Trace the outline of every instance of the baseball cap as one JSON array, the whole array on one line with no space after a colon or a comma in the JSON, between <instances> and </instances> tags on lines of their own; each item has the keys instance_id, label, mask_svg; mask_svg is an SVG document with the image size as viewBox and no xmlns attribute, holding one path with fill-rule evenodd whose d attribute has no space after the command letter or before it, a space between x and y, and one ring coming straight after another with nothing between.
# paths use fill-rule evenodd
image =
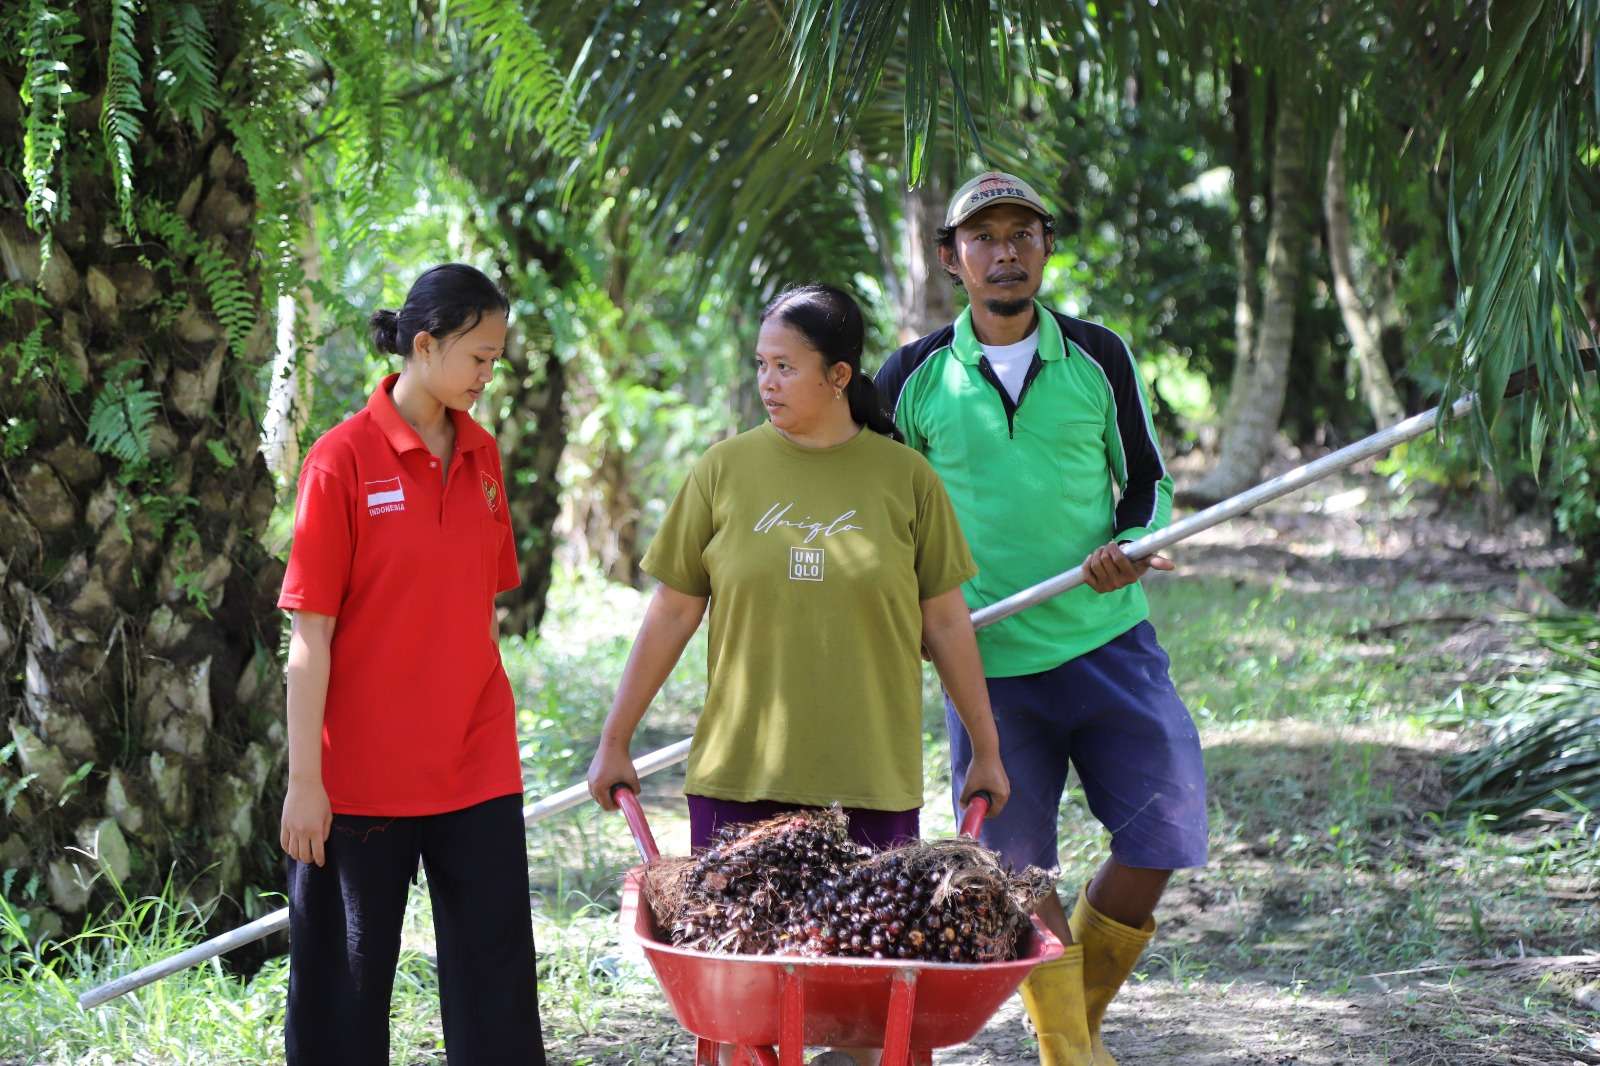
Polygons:
<instances>
[{"instance_id":1,"label":"baseball cap","mask_svg":"<svg viewBox=\"0 0 1600 1066\"><path fill-rule=\"evenodd\" d=\"M980 210L999 204L1014 204L1028 208L1047 218L1054 216L1031 186L1013 175L997 171L990 171L978 175L962 185L949 202L943 228L955 228Z\"/></svg>"}]
</instances>

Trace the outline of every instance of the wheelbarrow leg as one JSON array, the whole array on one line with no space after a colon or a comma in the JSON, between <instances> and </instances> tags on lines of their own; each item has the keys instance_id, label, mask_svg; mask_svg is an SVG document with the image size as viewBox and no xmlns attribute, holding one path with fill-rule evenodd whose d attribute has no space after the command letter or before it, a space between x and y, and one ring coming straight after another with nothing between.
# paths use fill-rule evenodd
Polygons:
<instances>
[{"instance_id":1,"label":"wheelbarrow leg","mask_svg":"<svg viewBox=\"0 0 1600 1066\"><path fill-rule=\"evenodd\" d=\"M722 1045L700 1036L696 1042L695 1066L719 1066L719 1052Z\"/></svg>"},{"instance_id":2,"label":"wheelbarrow leg","mask_svg":"<svg viewBox=\"0 0 1600 1066\"><path fill-rule=\"evenodd\" d=\"M784 965L781 979L780 1032L778 1066L803 1066L804 1052L804 990L801 976L794 965Z\"/></svg>"},{"instance_id":3,"label":"wheelbarrow leg","mask_svg":"<svg viewBox=\"0 0 1600 1066\"><path fill-rule=\"evenodd\" d=\"M887 1014L884 1045L881 1066L911 1066L913 1054L917 1056L915 1061L919 1063L924 1061L919 1053L912 1053L909 1047L916 992L917 973L914 969L899 970L894 976Z\"/></svg>"}]
</instances>

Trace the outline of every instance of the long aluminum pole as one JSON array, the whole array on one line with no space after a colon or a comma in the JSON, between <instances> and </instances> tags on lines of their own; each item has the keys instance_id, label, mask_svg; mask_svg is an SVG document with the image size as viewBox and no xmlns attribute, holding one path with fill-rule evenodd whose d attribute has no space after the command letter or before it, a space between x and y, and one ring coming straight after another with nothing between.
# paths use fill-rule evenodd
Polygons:
<instances>
[{"instance_id":1,"label":"long aluminum pole","mask_svg":"<svg viewBox=\"0 0 1600 1066\"><path fill-rule=\"evenodd\" d=\"M282 908L181 952L89 990L77 999L81 1008L88 1009L160 980L174 973L287 929L289 922L289 911ZM580 783L524 807L523 816L526 823L531 824L580 805L590 798L586 783ZM642 778L685 760L689 752L690 740L685 739L643 756L635 762L636 773Z\"/></svg>"},{"instance_id":2,"label":"long aluminum pole","mask_svg":"<svg viewBox=\"0 0 1600 1066\"><path fill-rule=\"evenodd\" d=\"M1123 552L1132 559L1143 558L1277 498L1300 489L1362 459L1377 455L1430 431L1438 423L1440 408L1432 408L1304 465L1129 543ZM976 629L990 625L1084 583L1084 573L1081 565L973 612L973 624ZM1476 394L1469 394L1457 400L1452 409L1452 417L1461 418L1475 406Z\"/></svg>"},{"instance_id":3,"label":"long aluminum pole","mask_svg":"<svg viewBox=\"0 0 1600 1066\"><path fill-rule=\"evenodd\" d=\"M1210 507L1126 545L1125 554L1134 559L1143 558L1267 502L1297 490L1368 457L1374 456L1426 433L1438 424L1440 408L1435 407ZM96 1006L188 967L288 928L288 909L282 909L162 961L92 989L78 999L82 1008ZM1083 583L1081 565L972 613L974 629L988 626ZM587 784L580 783L523 808L524 820L530 824L583 803L588 797ZM685 739L637 759L634 766L640 778L687 759L691 739ZM1453 405L1452 417L1461 418L1476 404L1476 394L1466 394ZM1526 379L1520 373L1507 388L1507 396L1524 388ZM1582 352L1586 369L1594 368L1594 349Z\"/></svg>"}]
</instances>

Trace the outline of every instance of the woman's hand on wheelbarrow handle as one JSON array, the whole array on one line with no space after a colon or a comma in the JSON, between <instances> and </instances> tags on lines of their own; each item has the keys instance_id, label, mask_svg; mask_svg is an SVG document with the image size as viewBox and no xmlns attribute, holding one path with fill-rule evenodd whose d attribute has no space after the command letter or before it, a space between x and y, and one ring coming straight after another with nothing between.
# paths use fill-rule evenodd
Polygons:
<instances>
[{"instance_id":1,"label":"woman's hand on wheelbarrow handle","mask_svg":"<svg viewBox=\"0 0 1600 1066\"><path fill-rule=\"evenodd\" d=\"M597 804L607 811L614 811L619 809L612 792L618 787L626 787L637 794L640 788L639 779L626 747L621 747L603 742L592 758L587 775L587 783L590 794Z\"/></svg>"},{"instance_id":2,"label":"woman's hand on wheelbarrow handle","mask_svg":"<svg viewBox=\"0 0 1600 1066\"><path fill-rule=\"evenodd\" d=\"M987 793L989 802L987 817L999 815L1005 806L1010 794L1010 783L997 753L989 755L975 755L969 765L962 792L962 804L964 808L978 793Z\"/></svg>"}]
</instances>

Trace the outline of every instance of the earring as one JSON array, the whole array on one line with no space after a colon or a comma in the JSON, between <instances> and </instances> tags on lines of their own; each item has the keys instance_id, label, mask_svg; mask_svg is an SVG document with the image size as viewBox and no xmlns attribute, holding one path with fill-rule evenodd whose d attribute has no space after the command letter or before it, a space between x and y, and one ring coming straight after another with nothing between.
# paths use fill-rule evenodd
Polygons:
<instances>
[{"instance_id":1,"label":"earring","mask_svg":"<svg viewBox=\"0 0 1600 1066\"><path fill-rule=\"evenodd\" d=\"M842 398L842 394L841 389L835 388L834 393L836 401L837 400Z\"/></svg>"}]
</instances>

